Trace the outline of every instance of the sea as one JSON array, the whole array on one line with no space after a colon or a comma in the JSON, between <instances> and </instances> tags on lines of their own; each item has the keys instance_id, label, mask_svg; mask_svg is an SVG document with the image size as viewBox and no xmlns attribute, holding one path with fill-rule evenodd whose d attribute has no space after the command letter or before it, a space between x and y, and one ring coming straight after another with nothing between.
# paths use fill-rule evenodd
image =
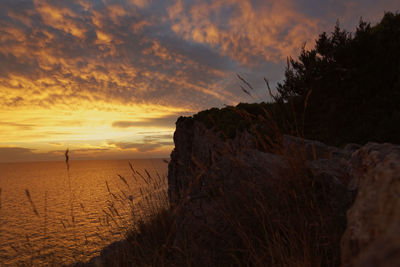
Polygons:
<instances>
[{"instance_id":1,"label":"sea","mask_svg":"<svg viewBox=\"0 0 400 267\"><path fill-rule=\"evenodd\" d=\"M24 266L63 265L69 264L79 261L86 261L98 255L102 247L115 241L123 239L126 233L135 223L144 206L139 204L143 200L145 191L142 187L148 187L152 180L157 180L153 189L165 190L168 162L164 159L136 159L132 160L89 160L62 162L44 162L0 163L0 266Z\"/></svg>"}]
</instances>

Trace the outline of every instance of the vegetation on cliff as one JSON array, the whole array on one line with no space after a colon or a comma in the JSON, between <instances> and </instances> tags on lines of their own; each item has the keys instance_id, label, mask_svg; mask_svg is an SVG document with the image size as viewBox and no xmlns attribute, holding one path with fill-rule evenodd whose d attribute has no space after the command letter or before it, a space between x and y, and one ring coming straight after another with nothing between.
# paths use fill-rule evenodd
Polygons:
<instances>
[{"instance_id":1,"label":"vegetation on cliff","mask_svg":"<svg viewBox=\"0 0 400 267\"><path fill-rule=\"evenodd\" d=\"M254 134L259 143L267 143L273 148L278 137L286 133L319 140L332 145L342 145L346 143L363 143L370 141L400 143L400 49L400 14L387 13L379 24L373 26L361 21L354 35L341 29L338 24L331 35L324 33L320 35L314 48L310 50L303 49L298 60L289 59L284 81L278 85L274 103L246 104L220 109L215 108L195 114L193 119L202 122L207 128L215 130L217 136L223 140L235 138L239 131L247 130ZM350 205L344 196L331 199L327 193L333 183L324 184L308 171L306 160L301 152L285 155L290 168L290 173L271 194L260 193L255 185L250 185L237 196L228 195L229 200L220 209L230 228L237 234L223 237L224 247L208 248L220 250L218 261L233 266L340 266L340 239L346 226L345 207L338 212L331 200ZM177 214L180 207L191 204L190 199L182 198L181 203L172 207L167 203L145 219L138 222L127 235L127 248L123 254L114 254L110 259L102 258L108 264L147 266L196 266L196 254L190 242L182 247L176 247L174 240L178 230ZM201 165L194 159L188 159L194 166ZM194 181L202 181L200 174Z\"/></svg>"},{"instance_id":2,"label":"vegetation on cliff","mask_svg":"<svg viewBox=\"0 0 400 267\"><path fill-rule=\"evenodd\" d=\"M284 82L278 85L278 95L274 96L275 103L246 104L220 109L215 108L195 114L193 119L202 122L208 129L213 129L222 140L234 138L239 131L250 130L260 144L268 144L270 148L283 149L274 142L283 132L339 146L349 142L362 143L370 141L400 143L400 49L400 14L387 13L379 24L373 26L361 21L354 35L342 30L337 24L332 35L324 33L319 36L314 49L302 51L298 60L289 59ZM346 197L347 187L334 179L322 168L318 177L311 171L302 149L296 153L280 153L290 167L287 176L279 177L279 182L268 194L260 190L260 185L252 182L252 177L244 181L245 190L236 190L237 195L226 195L227 201L222 203L218 210L226 220L228 229L235 234L221 237L217 229L205 229L222 240L224 247L209 247L208 250L219 250L217 262L232 266L337 266L341 265L340 240L346 226L345 209L340 206L349 207L352 196ZM127 233L126 247L118 253L113 251L101 259L108 266L196 266L196 252L189 241L180 247L176 246L177 227L181 222L177 221L179 210L192 204L189 193L171 208L168 202L165 188L157 184L161 189L161 197L156 197L156 207L149 216L140 217ZM199 175L191 174L196 179L188 187L193 190L198 182L203 187L202 172L210 167L200 163L192 156L184 158L190 163L185 164L177 160L177 164L188 170L199 169ZM313 146L313 161L318 160ZM319 163L326 163L327 159L323 158ZM191 152L192 144L186 144ZM240 162L236 157L231 162ZM226 192L216 192L222 195Z\"/></svg>"},{"instance_id":3,"label":"vegetation on cliff","mask_svg":"<svg viewBox=\"0 0 400 267\"><path fill-rule=\"evenodd\" d=\"M274 118L283 132L291 134L303 134L305 138L317 140L333 145L341 145L347 143L356 143L363 144L369 141L381 142L400 143L400 13L386 13L381 21L377 25L373 26L361 20L354 34L340 28L339 23L335 26L333 34L322 33L316 41L315 47L310 50L303 49L297 61L289 57L287 67L285 71L285 80L277 86L278 95L274 96L275 104L239 104L236 108L228 107L220 110L216 109L201 112L193 117L203 121L209 126L213 125L218 130L223 130L227 137L234 137L236 128L241 129L249 126L241 115L241 111L245 111L256 116L263 115L266 109Z\"/></svg>"},{"instance_id":4,"label":"vegetation on cliff","mask_svg":"<svg viewBox=\"0 0 400 267\"><path fill-rule=\"evenodd\" d=\"M270 141L269 146L274 147L274 137L287 133L339 146L349 142L362 143L369 141L400 143L400 53L398 49L400 42L400 14L387 13L379 24L373 26L361 21L354 35L341 29L338 24L331 35L324 33L320 35L314 48L310 50L303 49L298 60L289 59L284 81L278 85L274 103L246 104L220 109L215 108L200 112L192 117L195 121L201 121L208 129L213 129L222 140L235 138L239 131L250 130L259 142ZM306 168L306 161L300 153L287 156L291 172L290 179L281 179L282 183L273 194L262 194L252 187L239 196L233 196L220 211L237 235L224 237L225 247L219 254L219 261L235 266L340 266L340 239L345 228L345 208L339 212L332 207L332 200L326 193L328 188L316 180ZM128 234L130 257L138 266L194 266L196 256L190 243L178 249L173 242L177 229L176 213L180 211L178 206L170 208L163 209ZM181 205L191 204L184 198ZM201 175L195 179L201 181Z\"/></svg>"}]
</instances>

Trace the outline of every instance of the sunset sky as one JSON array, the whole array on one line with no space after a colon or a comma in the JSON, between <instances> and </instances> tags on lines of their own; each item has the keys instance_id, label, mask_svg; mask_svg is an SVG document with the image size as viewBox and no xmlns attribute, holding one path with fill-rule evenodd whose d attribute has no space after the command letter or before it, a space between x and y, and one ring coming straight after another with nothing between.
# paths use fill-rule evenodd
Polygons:
<instances>
[{"instance_id":1,"label":"sunset sky","mask_svg":"<svg viewBox=\"0 0 400 267\"><path fill-rule=\"evenodd\" d=\"M273 87L282 80L287 56L296 57L304 43L311 47L319 33L332 31L338 18L343 28L353 31L361 18L376 24L386 11L397 12L400 8L399 0L217 0L213 1L179 0L162 1L158 0L0 0L0 161L62 160L64 151L69 147L72 159L94 159L168 157L173 147L172 137L177 116L193 114L199 110L244 102L269 101L262 78L267 77ZM255 88L252 98L242 92L237 74L244 76Z\"/></svg>"}]
</instances>

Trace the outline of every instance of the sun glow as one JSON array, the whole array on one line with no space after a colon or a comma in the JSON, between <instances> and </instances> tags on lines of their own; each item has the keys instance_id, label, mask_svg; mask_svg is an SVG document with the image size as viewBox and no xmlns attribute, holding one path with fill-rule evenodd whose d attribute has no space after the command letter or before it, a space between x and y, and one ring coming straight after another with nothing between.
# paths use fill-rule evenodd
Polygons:
<instances>
[{"instance_id":1,"label":"sun glow","mask_svg":"<svg viewBox=\"0 0 400 267\"><path fill-rule=\"evenodd\" d=\"M54 151L61 151L67 148L83 152L87 158L90 154L94 156L100 152L116 153L124 148L114 145L122 142L133 144L149 144L151 149L141 149L133 145L126 147L127 151L122 152L130 152L130 156L139 156L145 152L150 155L154 154L167 156L172 148L172 136L174 129L174 125L158 124L151 120L161 120L166 117L178 116L177 114L188 111L180 108L152 105L130 105L104 104L92 109L74 107L67 109L54 107L50 109L38 107L5 110L0 113L0 147L21 147L33 150L32 154L48 153ZM114 127L116 121L130 122L132 125L139 124L134 127ZM155 143L154 138L150 140L151 136L160 136L160 132L165 140ZM51 160L51 157L45 157L46 160Z\"/></svg>"},{"instance_id":2,"label":"sun glow","mask_svg":"<svg viewBox=\"0 0 400 267\"><path fill-rule=\"evenodd\" d=\"M384 9L388 10L398 6L396 0L380 1L344 1L335 8L325 8L323 3L306 4L302 1L287 0L275 1L226 0L204 1L161 1L157 0L93 1L9 0L0 3L0 161L25 160L53 160L55 155L61 159L62 151L68 147L78 155L84 157L107 155L111 157L129 157L168 156L172 148L172 136L177 118L182 115L190 115L200 110L245 102L258 102L270 100L265 91L264 76L274 85L281 80L287 57L297 55L304 43L312 43L320 32L330 30L331 22L338 20L349 28L355 25L349 18L380 18ZM251 81L255 89L254 98L243 94L236 77L238 73Z\"/></svg>"}]
</instances>

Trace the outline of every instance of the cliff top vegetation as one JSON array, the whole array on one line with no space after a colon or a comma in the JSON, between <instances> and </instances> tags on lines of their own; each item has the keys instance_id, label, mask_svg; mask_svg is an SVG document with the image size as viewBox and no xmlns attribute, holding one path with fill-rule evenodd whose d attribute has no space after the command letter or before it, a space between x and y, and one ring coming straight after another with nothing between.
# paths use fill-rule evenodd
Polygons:
<instances>
[{"instance_id":1,"label":"cliff top vegetation","mask_svg":"<svg viewBox=\"0 0 400 267\"><path fill-rule=\"evenodd\" d=\"M235 107L228 107L221 109L214 108L195 114L194 119L200 120L208 126L222 131L227 138L235 137L236 129L241 130L246 129L259 118L267 113L274 118L282 133L301 135L306 138L318 140L331 145L341 145L347 143L356 143L363 144L369 141L381 142L400 143L400 13L389 13L385 14L380 22L374 26L361 20L355 32L351 33L342 29L338 22L331 34L322 33L316 41L313 49L307 51L304 47L298 59L288 58L284 81L278 84L274 103L248 104L240 104ZM248 120L249 115L253 120Z\"/></svg>"}]
</instances>

